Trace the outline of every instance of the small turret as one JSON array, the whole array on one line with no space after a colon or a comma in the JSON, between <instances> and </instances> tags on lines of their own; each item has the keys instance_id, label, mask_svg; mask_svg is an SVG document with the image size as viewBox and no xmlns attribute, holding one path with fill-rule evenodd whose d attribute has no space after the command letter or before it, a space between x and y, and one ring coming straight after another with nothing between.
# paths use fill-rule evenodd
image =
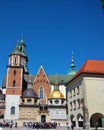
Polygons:
<instances>
[{"instance_id":1,"label":"small turret","mask_svg":"<svg viewBox=\"0 0 104 130\"><path fill-rule=\"evenodd\" d=\"M74 60L73 51L72 53L71 59L70 72L67 74L73 74L74 75L76 73L75 68Z\"/></svg>"}]
</instances>

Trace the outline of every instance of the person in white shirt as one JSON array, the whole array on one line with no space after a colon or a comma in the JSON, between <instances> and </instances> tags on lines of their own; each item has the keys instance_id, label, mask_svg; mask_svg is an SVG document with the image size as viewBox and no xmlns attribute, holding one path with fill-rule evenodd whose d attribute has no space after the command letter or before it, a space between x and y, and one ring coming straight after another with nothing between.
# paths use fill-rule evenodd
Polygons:
<instances>
[{"instance_id":1,"label":"person in white shirt","mask_svg":"<svg viewBox=\"0 0 104 130\"><path fill-rule=\"evenodd\" d=\"M66 129L69 130L70 130L70 125L67 121L66 125Z\"/></svg>"},{"instance_id":2,"label":"person in white shirt","mask_svg":"<svg viewBox=\"0 0 104 130\"><path fill-rule=\"evenodd\" d=\"M2 127L0 125L0 130L2 130Z\"/></svg>"}]
</instances>

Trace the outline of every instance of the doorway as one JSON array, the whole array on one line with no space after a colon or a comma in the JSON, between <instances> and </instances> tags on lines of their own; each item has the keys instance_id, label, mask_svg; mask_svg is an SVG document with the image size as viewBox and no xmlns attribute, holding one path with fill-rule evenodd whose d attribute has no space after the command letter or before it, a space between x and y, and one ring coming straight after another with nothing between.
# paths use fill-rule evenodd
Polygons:
<instances>
[{"instance_id":1,"label":"doorway","mask_svg":"<svg viewBox=\"0 0 104 130\"><path fill-rule=\"evenodd\" d=\"M46 115L42 115L41 118L41 122L46 122Z\"/></svg>"}]
</instances>

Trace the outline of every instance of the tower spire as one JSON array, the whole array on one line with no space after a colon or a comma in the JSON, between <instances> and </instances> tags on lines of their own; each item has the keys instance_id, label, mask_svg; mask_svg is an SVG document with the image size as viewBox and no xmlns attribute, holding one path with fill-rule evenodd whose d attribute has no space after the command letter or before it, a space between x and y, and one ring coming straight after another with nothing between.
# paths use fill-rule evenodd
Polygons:
<instances>
[{"instance_id":1,"label":"tower spire","mask_svg":"<svg viewBox=\"0 0 104 130\"><path fill-rule=\"evenodd\" d=\"M70 72L67 74L75 74L76 73L75 69L74 58L73 54L74 54L72 51L71 61L70 68Z\"/></svg>"},{"instance_id":2,"label":"tower spire","mask_svg":"<svg viewBox=\"0 0 104 130\"><path fill-rule=\"evenodd\" d=\"M15 48L11 54L10 53L9 57L13 56L13 57L9 59L15 59L13 60L12 60L8 63L15 66L17 65L18 66L23 66L24 70L24 73L28 74L29 73L28 70L27 61L28 63L28 58L26 54L26 47L25 43L23 39L23 36L22 39L19 41L17 41L17 44ZM19 56L14 56L17 55Z\"/></svg>"}]
</instances>

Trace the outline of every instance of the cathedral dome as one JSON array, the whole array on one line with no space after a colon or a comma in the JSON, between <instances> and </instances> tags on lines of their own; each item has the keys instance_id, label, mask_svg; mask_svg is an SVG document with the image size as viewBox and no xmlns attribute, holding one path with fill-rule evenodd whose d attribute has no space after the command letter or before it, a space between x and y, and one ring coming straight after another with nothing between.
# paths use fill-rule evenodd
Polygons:
<instances>
[{"instance_id":1,"label":"cathedral dome","mask_svg":"<svg viewBox=\"0 0 104 130\"><path fill-rule=\"evenodd\" d=\"M36 93L32 88L27 88L29 89L26 89L23 93L21 97L24 98L38 98L37 94Z\"/></svg>"},{"instance_id":2,"label":"cathedral dome","mask_svg":"<svg viewBox=\"0 0 104 130\"><path fill-rule=\"evenodd\" d=\"M51 92L49 96L49 99L53 98L64 99L64 95L58 90L55 90Z\"/></svg>"}]
</instances>

